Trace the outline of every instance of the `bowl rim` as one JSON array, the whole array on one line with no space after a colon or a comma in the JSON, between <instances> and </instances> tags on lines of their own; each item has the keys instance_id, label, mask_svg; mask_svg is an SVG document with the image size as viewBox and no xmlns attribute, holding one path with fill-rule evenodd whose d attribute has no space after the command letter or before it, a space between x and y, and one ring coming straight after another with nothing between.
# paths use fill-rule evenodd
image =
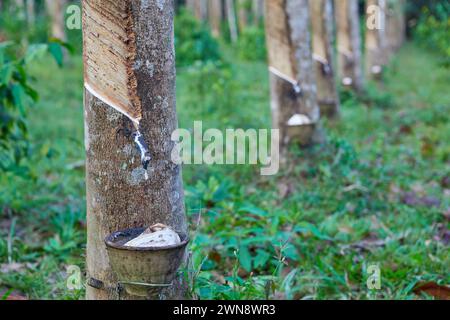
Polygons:
<instances>
[{"instance_id":1,"label":"bowl rim","mask_svg":"<svg viewBox=\"0 0 450 320\"><path fill-rule=\"evenodd\" d=\"M114 237L121 233L134 232L138 231L138 229L141 233L147 228L138 227L136 228L130 228L114 232L105 237L104 241L107 248L110 248L118 250L127 251L135 251L139 252L156 251L165 251L169 250L180 249L186 246L190 241L189 235L185 234L181 234L177 232L179 236L184 239L178 244L166 246L156 247L131 247L120 245L113 241Z\"/></svg>"}]
</instances>

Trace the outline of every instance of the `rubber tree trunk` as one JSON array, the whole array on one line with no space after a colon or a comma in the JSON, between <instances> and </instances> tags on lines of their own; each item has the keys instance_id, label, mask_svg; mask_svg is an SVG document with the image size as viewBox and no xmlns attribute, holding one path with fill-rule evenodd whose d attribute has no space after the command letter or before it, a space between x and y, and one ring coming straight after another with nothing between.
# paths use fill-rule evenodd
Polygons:
<instances>
[{"instance_id":1,"label":"rubber tree trunk","mask_svg":"<svg viewBox=\"0 0 450 320\"><path fill-rule=\"evenodd\" d=\"M271 102L273 127L280 130L280 140L281 160L285 160L287 148L292 143L298 143L305 146L312 142L320 116L320 111L317 103L315 79L310 40L310 24L308 0L266 0L266 8L265 18L271 89Z\"/></svg>"},{"instance_id":2,"label":"rubber tree trunk","mask_svg":"<svg viewBox=\"0 0 450 320\"><path fill-rule=\"evenodd\" d=\"M85 78L85 131L87 198L87 299L132 299L118 292L118 280L111 268L103 239L110 233L132 227L144 227L159 223L166 224L179 233L187 234L181 168L170 160L174 144L171 140L171 134L177 127L175 92L174 11L173 1L125 0L121 1L83 0L83 35ZM138 128L149 148L152 159L146 171L141 165L139 155L131 133ZM162 292L161 298L173 299L185 296L184 280L177 278L173 285Z\"/></svg>"},{"instance_id":3,"label":"rubber tree trunk","mask_svg":"<svg viewBox=\"0 0 450 320\"><path fill-rule=\"evenodd\" d=\"M386 0L387 2L386 28L387 38L387 44L390 55L394 54L400 49L403 44L405 40L406 35L405 6L405 0Z\"/></svg>"},{"instance_id":4,"label":"rubber tree trunk","mask_svg":"<svg viewBox=\"0 0 450 320\"><path fill-rule=\"evenodd\" d=\"M193 13L197 20L201 21L205 21L207 20L208 12L208 0L187 0L186 5L189 10Z\"/></svg>"},{"instance_id":5,"label":"rubber tree trunk","mask_svg":"<svg viewBox=\"0 0 450 320\"><path fill-rule=\"evenodd\" d=\"M29 27L34 26L35 22L35 0L27 0L26 6L27 8L27 20Z\"/></svg>"},{"instance_id":6,"label":"rubber tree trunk","mask_svg":"<svg viewBox=\"0 0 450 320\"><path fill-rule=\"evenodd\" d=\"M240 32L242 32L244 31L248 24L248 19L247 4L247 0L238 0L238 17L239 15L238 22Z\"/></svg>"},{"instance_id":7,"label":"rubber tree trunk","mask_svg":"<svg viewBox=\"0 0 450 320\"><path fill-rule=\"evenodd\" d=\"M254 25L255 25L259 26L261 23L264 16L264 0L252 0L252 4L253 20Z\"/></svg>"},{"instance_id":8,"label":"rubber tree trunk","mask_svg":"<svg viewBox=\"0 0 450 320\"><path fill-rule=\"evenodd\" d=\"M24 0L14 0L14 5L17 15L18 13L18 18L22 20L26 18L25 4Z\"/></svg>"},{"instance_id":9,"label":"rubber tree trunk","mask_svg":"<svg viewBox=\"0 0 450 320\"><path fill-rule=\"evenodd\" d=\"M209 20L211 28L212 33L214 37L219 37L221 33L221 26L223 14L222 9L223 9L222 4L222 0L210 0L209 3Z\"/></svg>"},{"instance_id":10,"label":"rubber tree trunk","mask_svg":"<svg viewBox=\"0 0 450 320\"><path fill-rule=\"evenodd\" d=\"M362 66L362 56L360 24L358 9L358 0L335 0L335 5L337 32L338 64L338 75L345 87L350 87L358 92L362 92L364 88Z\"/></svg>"},{"instance_id":11,"label":"rubber tree trunk","mask_svg":"<svg viewBox=\"0 0 450 320\"><path fill-rule=\"evenodd\" d=\"M322 116L335 117L339 114L340 104L339 97L337 91L335 78L333 42L333 17L332 0L315 0L310 2L311 18L312 22L313 46L313 55L317 80L317 95Z\"/></svg>"},{"instance_id":12,"label":"rubber tree trunk","mask_svg":"<svg viewBox=\"0 0 450 320\"><path fill-rule=\"evenodd\" d=\"M65 21L64 19L65 15L65 11L67 0L46 0L46 5L47 9L51 22L51 33L52 37L65 41L67 40L65 29Z\"/></svg>"},{"instance_id":13,"label":"rubber tree trunk","mask_svg":"<svg viewBox=\"0 0 450 320\"><path fill-rule=\"evenodd\" d=\"M373 80L380 80L384 68L387 63L389 58L386 34L386 0L367 0L366 5L366 35L365 39L366 45L366 75Z\"/></svg>"},{"instance_id":14,"label":"rubber tree trunk","mask_svg":"<svg viewBox=\"0 0 450 320\"><path fill-rule=\"evenodd\" d=\"M225 0L226 7L226 11L229 28L230 35L231 41L232 43L236 43L238 39L237 22L235 8L234 0Z\"/></svg>"}]
</instances>

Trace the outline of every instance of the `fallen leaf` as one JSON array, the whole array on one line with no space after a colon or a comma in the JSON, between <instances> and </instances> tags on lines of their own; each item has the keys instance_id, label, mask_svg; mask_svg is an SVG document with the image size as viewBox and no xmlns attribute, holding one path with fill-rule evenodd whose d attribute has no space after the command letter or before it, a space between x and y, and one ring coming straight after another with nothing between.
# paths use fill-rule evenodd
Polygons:
<instances>
[{"instance_id":1,"label":"fallen leaf","mask_svg":"<svg viewBox=\"0 0 450 320\"><path fill-rule=\"evenodd\" d=\"M216 251L214 250L210 252L208 256L209 259L217 263L220 263L221 261L221 255Z\"/></svg>"},{"instance_id":2,"label":"fallen leaf","mask_svg":"<svg viewBox=\"0 0 450 320\"><path fill-rule=\"evenodd\" d=\"M450 300L450 288L447 286L441 286L434 282L427 282L425 283L419 283L413 290L414 293L418 295L422 295L424 293L435 298L435 299L442 300Z\"/></svg>"},{"instance_id":3,"label":"fallen leaf","mask_svg":"<svg viewBox=\"0 0 450 320\"><path fill-rule=\"evenodd\" d=\"M0 265L0 272L5 274L13 272L18 272L23 271L26 267L26 265L21 263L12 262L10 263Z\"/></svg>"},{"instance_id":4,"label":"fallen leaf","mask_svg":"<svg viewBox=\"0 0 450 320\"><path fill-rule=\"evenodd\" d=\"M17 301L28 300L24 295L12 289L6 290L1 290L0 288L0 301L2 300Z\"/></svg>"},{"instance_id":5,"label":"fallen leaf","mask_svg":"<svg viewBox=\"0 0 450 320\"><path fill-rule=\"evenodd\" d=\"M448 175L442 178L440 183L442 188L446 189L450 189L450 175Z\"/></svg>"},{"instance_id":6,"label":"fallen leaf","mask_svg":"<svg viewBox=\"0 0 450 320\"><path fill-rule=\"evenodd\" d=\"M441 202L438 198L430 196L426 196L420 197L417 193L413 192L406 192L402 194L401 198L401 202L409 206L415 207L418 206L435 207L439 207L441 206Z\"/></svg>"},{"instance_id":7,"label":"fallen leaf","mask_svg":"<svg viewBox=\"0 0 450 320\"><path fill-rule=\"evenodd\" d=\"M413 133L413 128L409 125L402 125L400 128L399 132L402 134L404 134L408 135Z\"/></svg>"},{"instance_id":8,"label":"fallen leaf","mask_svg":"<svg viewBox=\"0 0 450 320\"><path fill-rule=\"evenodd\" d=\"M438 224L437 225L437 233L433 240L435 240L444 244L444 245L448 245L450 242L450 231L444 224L440 223Z\"/></svg>"},{"instance_id":9,"label":"fallen leaf","mask_svg":"<svg viewBox=\"0 0 450 320\"><path fill-rule=\"evenodd\" d=\"M442 214L448 222L449 220L450 222L450 209L448 209L444 211L443 210Z\"/></svg>"}]
</instances>

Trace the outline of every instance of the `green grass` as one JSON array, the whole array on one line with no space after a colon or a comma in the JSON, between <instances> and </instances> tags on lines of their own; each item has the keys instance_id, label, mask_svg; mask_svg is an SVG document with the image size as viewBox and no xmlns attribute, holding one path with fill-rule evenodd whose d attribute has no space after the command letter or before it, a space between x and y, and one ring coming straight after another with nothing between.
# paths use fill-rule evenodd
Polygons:
<instances>
[{"instance_id":1,"label":"green grass","mask_svg":"<svg viewBox=\"0 0 450 320\"><path fill-rule=\"evenodd\" d=\"M420 280L449 284L449 249L441 230L448 230L448 222L443 214L450 209L449 187L444 180L450 178L450 120L449 72L438 64L439 58L409 43L390 66L384 85L378 88L372 84L365 100L347 96L343 101L342 118L336 123L326 123L327 143L307 150L294 150L297 159L277 177L259 177L258 168L243 166L185 166L184 173L187 207L193 240L189 248L193 252L190 270L200 271L195 279L193 295L200 298L249 299L272 298L305 299L413 299L412 289ZM12 288L30 298L78 299L83 297L83 290L69 291L65 284L67 265L84 266L85 235L84 172L80 161L84 160L81 59L76 57L62 70L46 59L37 63L32 71L42 99L29 115L33 151L28 161L34 180L24 179L9 175L0 176L0 264L5 268L16 261L18 270L4 270L0 275L0 291ZM223 66L210 65L179 69L177 88L180 127L191 128L194 120L203 120L205 127L270 128L269 90L266 64L259 62L244 62L236 59L232 51L227 53L228 64ZM381 267L382 290L367 290L365 267L376 263Z\"/></svg>"}]
</instances>

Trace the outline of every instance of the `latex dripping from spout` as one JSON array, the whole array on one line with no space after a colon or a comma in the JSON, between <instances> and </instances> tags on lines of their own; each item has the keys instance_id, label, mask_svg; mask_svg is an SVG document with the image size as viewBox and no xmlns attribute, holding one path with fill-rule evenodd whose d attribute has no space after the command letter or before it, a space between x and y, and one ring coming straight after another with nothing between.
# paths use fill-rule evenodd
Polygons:
<instances>
[{"instance_id":1,"label":"latex dripping from spout","mask_svg":"<svg viewBox=\"0 0 450 320\"><path fill-rule=\"evenodd\" d=\"M144 139L144 137L139 130L139 126L136 126L136 130L133 134L133 138L135 143L137 147L140 152L141 158L141 164L144 170L147 172L149 166L152 159L151 156L149 148L147 144Z\"/></svg>"}]
</instances>

